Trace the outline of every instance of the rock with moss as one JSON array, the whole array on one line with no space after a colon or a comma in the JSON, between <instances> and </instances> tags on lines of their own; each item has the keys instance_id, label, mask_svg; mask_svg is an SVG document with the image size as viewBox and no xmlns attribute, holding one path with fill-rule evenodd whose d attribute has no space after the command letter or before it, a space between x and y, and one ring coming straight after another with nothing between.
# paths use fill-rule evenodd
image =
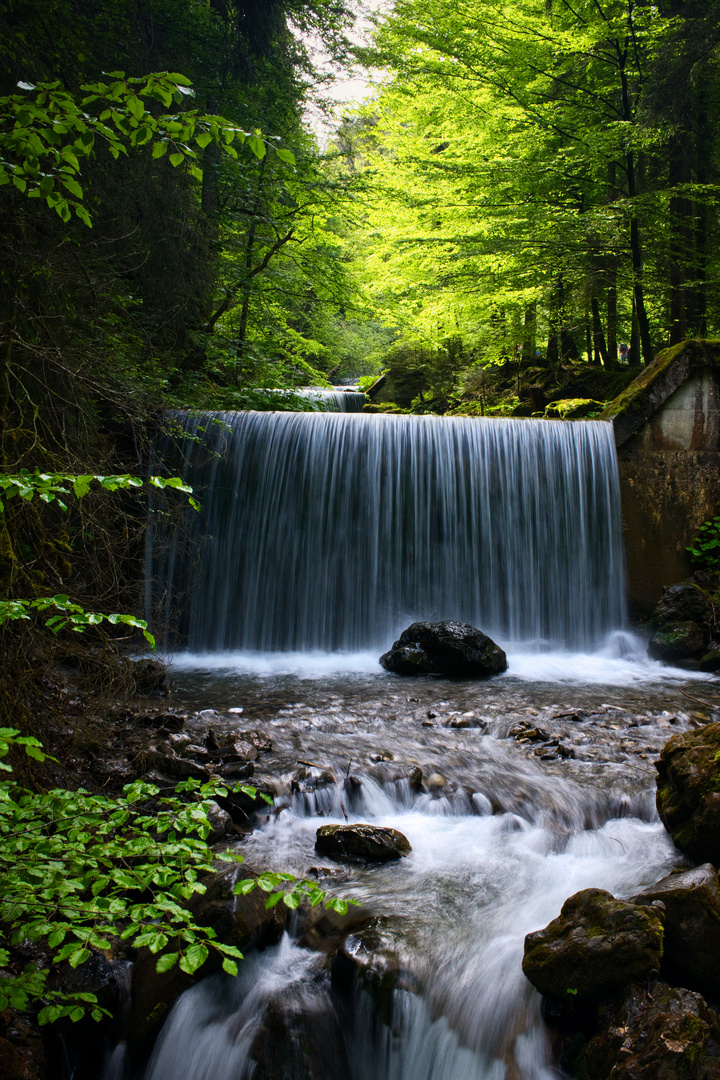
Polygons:
<instances>
[{"instance_id":1,"label":"rock with moss","mask_svg":"<svg viewBox=\"0 0 720 1080\"><path fill-rule=\"evenodd\" d=\"M599 415L605 407L604 403L590 398L571 398L554 401L546 406L544 416L549 419L580 419Z\"/></svg>"},{"instance_id":2,"label":"rock with moss","mask_svg":"<svg viewBox=\"0 0 720 1080\"><path fill-rule=\"evenodd\" d=\"M488 678L507 669L507 656L497 644L480 630L469 624L449 620L433 623L416 621L406 629L388 651L380 657L380 664L393 673L403 675L439 674L457 678Z\"/></svg>"},{"instance_id":3,"label":"rock with moss","mask_svg":"<svg viewBox=\"0 0 720 1080\"><path fill-rule=\"evenodd\" d=\"M317 830L315 849L320 854L341 862L368 863L384 863L397 860L411 851L411 846L406 837L396 829L364 824L322 826Z\"/></svg>"},{"instance_id":4,"label":"rock with moss","mask_svg":"<svg viewBox=\"0 0 720 1080\"><path fill-rule=\"evenodd\" d=\"M561 914L546 927L526 936L522 966L526 977L542 994L565 1001L569 994L583 1001L599 1001L610 997L627 983L645 978L660 968L663 946L663 927L659 911L615 898L609 893L599 889L586 889L571 896L562 907Z\"/></svg>"},{"instance_id":5,"label":"rock with moss","mask_svg":"<svg viewBox=\"0 0 720 1080\"><path fill-rule=\"evenodd\" d=\"M620 999L601 1012L600 1029L590 1040L575 1063L576 1075L592 1080L715 1080L720 1080L720 1022L717 1015L698 994L683 988L672 988L659 980L646 985L631 985Z\"/></svg>"},{"instance_id":6,"label":"rock with moss","mask_svg":"<svg viewBox=\"0 0 720 1080\"><path fill-rule=\"evenodd\" d=\"M659 816L677 847L697 863L711 862L716 868L720 867L720 763L717 759L720 754L720 723L712 723L698 730L680 734L670 739L661 752L660 759L655 765L658 771L656 801Z\"/></svg>"},{"instance_id":7,"label":"rock with moss","mask_svg":"<svg viewBox=\"0 0 720 1080\"><path fill-rule=\"evenodd\" d=\"M672 984L695 990L710 998L720 997L720 984L717 979L720 968L720 888L717 874L711 864L707 863L699 867L670 874L633 899L634 903L643 905L658 904L663 906L665 935L661 973Z\"/></svg>"},{"instance_id":8,"label":"rock with moss","mask_svg":"<svg viewBox=\"0 0 720 1080\"><path fill-rule=\"evenodd\" d=\"M686 661L698 661L706 651L706 633L699 624L690 620L666 624L653 635L648 644L648 653L651 657L665 662L687 666Z\"/></svg>"}]
</instances>

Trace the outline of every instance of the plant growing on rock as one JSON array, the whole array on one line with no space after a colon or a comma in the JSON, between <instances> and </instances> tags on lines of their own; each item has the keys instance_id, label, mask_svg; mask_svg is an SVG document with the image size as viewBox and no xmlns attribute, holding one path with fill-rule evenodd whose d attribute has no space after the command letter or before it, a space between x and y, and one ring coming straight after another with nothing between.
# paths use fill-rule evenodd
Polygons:
<instances>
[{"instance_id":1,"label":"plant growing on rock","mask_svg":"<svg viewBox=\"0 0 720 1080\"><path fill-rule=\"evenodd\" d=\"M720 569L720 516L716 516L703 524L700 528L697 536L691 545L686 548L694 562L703 568L714 570Z\"/></svg>"}]
</instances>

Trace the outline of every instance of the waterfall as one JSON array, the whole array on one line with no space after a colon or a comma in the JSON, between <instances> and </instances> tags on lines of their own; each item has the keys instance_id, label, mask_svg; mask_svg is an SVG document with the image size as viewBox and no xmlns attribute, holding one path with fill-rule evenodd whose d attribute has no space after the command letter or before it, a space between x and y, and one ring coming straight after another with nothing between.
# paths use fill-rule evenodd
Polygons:
<instances>
[{"instance_id":1,"label":"waterfall","mask_svg":"<svg viewBox=\"0 0 720 1080\"><path fill-rule=\"evenodd\" d=\"M624 622L624 577L619 496L613 432L609 423L367 415L350 413L220 413L176 414L184 479L194 487L202 512L189 511L177 538L151 529L147 559L152 607L192 650L356 650L385 647L414 619L456 619L476 625L501 641L590 650ZM157 450L171 471L179 468L177 440Z\"/></svg>"}]
</instances>

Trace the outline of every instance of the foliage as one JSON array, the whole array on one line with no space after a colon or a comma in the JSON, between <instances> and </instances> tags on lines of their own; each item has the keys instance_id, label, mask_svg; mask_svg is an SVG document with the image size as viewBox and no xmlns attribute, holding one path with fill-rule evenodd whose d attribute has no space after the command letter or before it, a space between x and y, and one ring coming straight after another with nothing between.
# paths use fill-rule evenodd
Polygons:
<instances>
[{"instance_id":1,"label":"foliage","mask_svg":"<svg viewBox=\"0 0 720 1080\"><path fill-rule=\"evenodd\" d=\"M48 504L56 501L61 510L67 511L67 504L57 496L73 494L78 498L82 498L90 492L93 482L101 489L112 492L122 490L142 488L144 484L161 489L173 489L188 494L188 501L194 509L199 510L199 505L192 497L192 488L184 484L181 478L165 478L158 476L151 476L145 479L128 474L112 475L53 473L43 473L38 470L24 470L17 474L0 474L0 488L6 501L16 495L29 502L37 495L39 499ZM0 514L5 511L4 503L0 500Z\"/></svg>"},{"instance_id":2,"label":"foliage","mask_svg":"<svg viewBox=\"0 0 720 1080\"><path fill-rule=\"evenodd\" d=\"M6 973L12 948L26 942L42 946L56 965L66 962L74 969L90 959L92 950L110 951L119 938L132 948L145 947L158 956L157 971L164 972L177 965L189 975L199 970L213 950L221 955L223 971L236 975L240 950L217 939L213 929L197 925L186 902L207 890L201 877L212 872L214 859L241 863L242 857L230 850L217 855L208 848L210 800L230 794L221 782L182 781L171 796L162 793L155 785L139 782L124 786L122 794L111 798L86 791L54 790L39 794L21 788L11 776L0 782L0 921L5 935L0 940L0 1010L40 1005L39 1020L42 1025L66 1016L75 1022L88 1012L98 1021L103 1014L92 994L67 994L46 988L51 970L28 965L20 975ZM262 874L256 882L268 894L267 907L283 902L293 910L305 899L345 914L348 904L307 881L297 882L290 874ZM46 758L39 741L10 728L0 729L0 759L16 748L39 762ZM256 799L258 792L254 787L237 784L232 790ZM235 890L243 895L252 890L248 879ZM8 762L0 760L0 771L13 774Z\"/></svg>"},{"instance_id":3,"label":"foliage","mask_svg":"<svg viewBox=\"0 0 720 1080\"><path fill-rule=\"evenodd\" d=\"M692 560L701 567L714 570L720 568L720 517L715 517L705 522L700 528L698 535L686 550L690 553Z\"/></svg>"},{"instance_id":4,"label":"foliage","mask_svg":"<svg viewBox=\"0 0 720 1080\"><path fill-rule=\"evenodd\" d=\"M53 615L45 621L45 626L56 634L67 627L76 632L82 632L89 626L98 625L105 621L113 625L126 625L141 630L145 639L151 648L155 649L155 638L148 630L146 621L127 614L116 613L107 615L86 611L82 606L72 603L67 595L59 594L51 598L38 598L31 600L0 600L0 628L4 623L19 620L30 620L31 612L52 610L63 613Z\"/></svg>"},{"instance_id":5,"label":"foliage","mask_svg":"<svg viewBox=\"0 0 720 1080\"><path fill-rule=\"evenodd\" d=\"M23 91L35 93L0 98L0 186L11 183L30 198L43 198L65 222L70 220L72 210L89 227L92 216L82 202L84 195L80 182L81 160L92 155L98 143L104 145L115 160L132 148L152 144L152 155L155 160L168 153L172 167L188 164L191 175L202 181L202 170L197 163L198 151L189 145L192 141L200 151L212 143L236 160L238 154L232 142L245 143L258 158L265 157L266 145L259 135L242 131L221 117L197 114L196 110L157 116L147 107L154 100L167 107L195 94L183 74L154 73L141 78L127 78L124 72L110 72L109 81L82 85L83 96L78 101L58 83L18 84ZM283 161L293 164L295 159L289 150L276 151Z\"/></svg>"}]
</instances>

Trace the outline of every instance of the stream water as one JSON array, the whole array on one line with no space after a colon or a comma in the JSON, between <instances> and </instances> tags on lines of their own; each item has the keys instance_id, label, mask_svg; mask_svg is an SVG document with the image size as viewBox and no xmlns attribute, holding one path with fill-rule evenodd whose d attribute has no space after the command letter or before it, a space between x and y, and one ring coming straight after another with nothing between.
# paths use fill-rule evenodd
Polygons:
<instances>
[{"instance_id":1,"label":"stream water","mask_svg":"<svg viewBox=\"0 0 720 1080\"><path fill-rule=\"evenodd\" d=\"M690 725L696 704L681 692L689 676L634 659L595 663L596 682L589 681L588 659L567 655L564 682L507 675L482 685L431 678L407 680L378 671L352 674L309 666L305 677L266 669L226 655L200 661L184 655L174 669L173 705L194 711L197 734L211 727L219 737L251 728L270 738L274 748L256 763L256 777L275 787L275 807L241 845L247 864L314 876L338 895L355 898L381 917L380 951L397 953L401 975L388 1015L380 1016L370 994L359 990L350 1005L333 991L324 954L299 945L300 926L275 948L248 957L238 980L215 976L183 995L168 1021L147 1071L146 1080L249 1080L253 1078L388 1080L543 1080L557 1076L537 994L520 971L524 936L554 918L568 895L592 885L628 898L680 862L654 809L654 759L669 736ZM322 824L348 820L398 828L412 844L412 853L398 863L375 868L340 866L314 853L315 830ZM690 686L689 694L712 698L712 690Z\"/></svg>"},{"instance_id":2,"label":"stream water","mask_svg":"<svg viewBox=\"0 0 720 1080\"><path fill-rule=\"evenodd\" d=\"M183 447L190 481L204 487L202 529L215 537L194 569L176 545L158 542L149 559L161 577L166 614L171 622L178 593L191 599L176 623L190 648L173 656L173 706L192 711L198 736L210 728L220 737L252 729L270 738L273 748L256 763L256 778L273 786L276 804L240 845L247 864L314 876L337 894L356 899L379 917L375 951L401 973L388 1002L358 987L349 999L332 983L325 954L305 947L301 919L275 948L248 956L237 979L214 977L189 990L175 1005L148 1065L144 1080L549 1080L557 1075L538 997L520 970L524 936L555 918L568 895L594 885L626 898L665 875L680 859L654 812L654 759L669 736L692 725L696 703L681 691L691 677L646 660L643 643L624 630L622 549L613 444L610 426L346 416L254 418L224 414L214 426L196 419L183 421L191 441ZM382 672L376 659L408 617L463 617L496 634L509 655L509 673L485 683L402 678ZM407 858L379 867L339 866L313 851L318 826L346 820L398 828L413 846ZM345 947L360 954L365 947L360 934Z\"/></svg>"}]
</instances>

